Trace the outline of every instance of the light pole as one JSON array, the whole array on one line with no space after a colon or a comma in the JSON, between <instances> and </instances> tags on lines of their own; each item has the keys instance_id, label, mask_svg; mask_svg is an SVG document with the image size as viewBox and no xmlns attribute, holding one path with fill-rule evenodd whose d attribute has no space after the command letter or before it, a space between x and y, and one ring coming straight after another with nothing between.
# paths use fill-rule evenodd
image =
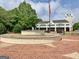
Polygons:
<instances>
[{"instance_id":1,"label":"light pole","mask_svg":"<svg viewBox=\"0 0 79 59\"><path fill-rule=\"evenodd\" d=\"M51 10L50 1L52 0L48 0L48 8L49 20L49 27L48 32L50 32L50 24L51 18L50 20L51 14Z\"/></svg>"}]
</instances>

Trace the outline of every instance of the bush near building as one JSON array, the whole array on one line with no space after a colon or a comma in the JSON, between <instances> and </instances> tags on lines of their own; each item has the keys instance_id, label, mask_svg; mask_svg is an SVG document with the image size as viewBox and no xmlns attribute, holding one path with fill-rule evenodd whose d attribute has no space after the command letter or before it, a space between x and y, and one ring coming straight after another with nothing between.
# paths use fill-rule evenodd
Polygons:
<instances>
[{"instance_id":1,"label":"bush near building","mask_svg":"<svg viewBox=\"0 0 79 59\"><path fill-rule=\"evenodd\" d=\"M79 21L77 24L76 22L73 26L73 29L74 31L79 29Z\"/></svg>"}]
</instances>

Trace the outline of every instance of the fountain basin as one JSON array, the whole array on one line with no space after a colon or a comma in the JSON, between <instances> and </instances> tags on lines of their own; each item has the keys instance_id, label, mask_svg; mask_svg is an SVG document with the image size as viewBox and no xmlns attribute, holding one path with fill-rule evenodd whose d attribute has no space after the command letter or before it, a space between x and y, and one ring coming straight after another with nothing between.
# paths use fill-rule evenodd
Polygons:
<instances>
[{"instance_id":1,"label":"fountain basin","mask_svg":"<svg viewBox=\"0 0 79 59\"><path fill-rule=\"evenodd\" d=\"M28 35L14 34L4 34L6 35L1 35L0 40L0 41L8 43L19 44L45 44L52 43L58 41L60 41L62 39L60 35L56 34L57 35L46 35L48 34L44 35Z\"/></svg>"}]
</instances>

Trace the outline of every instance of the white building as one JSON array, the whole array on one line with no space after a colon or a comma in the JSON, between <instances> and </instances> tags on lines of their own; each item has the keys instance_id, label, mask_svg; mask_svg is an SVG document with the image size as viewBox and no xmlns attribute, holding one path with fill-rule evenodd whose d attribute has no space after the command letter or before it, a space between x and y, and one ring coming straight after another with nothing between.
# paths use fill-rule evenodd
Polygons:
<instances>
[{"instance_id":1,"label":"white building","mask_svg":"<svg viewBox=\"0 0 79 59\"><path fill-rule=\"evenodd\" d=\"M71 22L72 18L71 16L67 16L64 20L52 20L51 22L47 21L43 21L38 23L36 26L37 29L40 30L46 30L46 31L50 28L51 31L56 31L54 32L60 31L64 31L65 32L74 30L72 28L72 20ZM49 25L50 22L50 27Z\"/></svg>"}]
</instances>

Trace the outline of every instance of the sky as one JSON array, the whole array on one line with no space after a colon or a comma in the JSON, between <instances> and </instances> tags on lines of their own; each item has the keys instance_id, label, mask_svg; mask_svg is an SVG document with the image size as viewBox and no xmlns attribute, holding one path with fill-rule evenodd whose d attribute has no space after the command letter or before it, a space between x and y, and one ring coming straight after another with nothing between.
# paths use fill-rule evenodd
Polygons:
<instances>
[{"instance_id":1,"label":"sky","mask_svg":"<svg viewBox=\"0 0 79 59\"><path fill-rule=\"evenodd\" d=\"M79 0L52 0L50 1L51 9L51 20L58 20L65 19L66 15L64 14L71 14L73 17L73 22L78 22L79 20ZM36 12L39 18L43 19L44 21L47 20L48 20L48 0L25 0L26 2L27 3L31 4L31 7L36 10ZM7 10L11 10L19 6L21 2L22 3L24 0L0 0L0 6Z\"/></svg>"}]
</instances>

